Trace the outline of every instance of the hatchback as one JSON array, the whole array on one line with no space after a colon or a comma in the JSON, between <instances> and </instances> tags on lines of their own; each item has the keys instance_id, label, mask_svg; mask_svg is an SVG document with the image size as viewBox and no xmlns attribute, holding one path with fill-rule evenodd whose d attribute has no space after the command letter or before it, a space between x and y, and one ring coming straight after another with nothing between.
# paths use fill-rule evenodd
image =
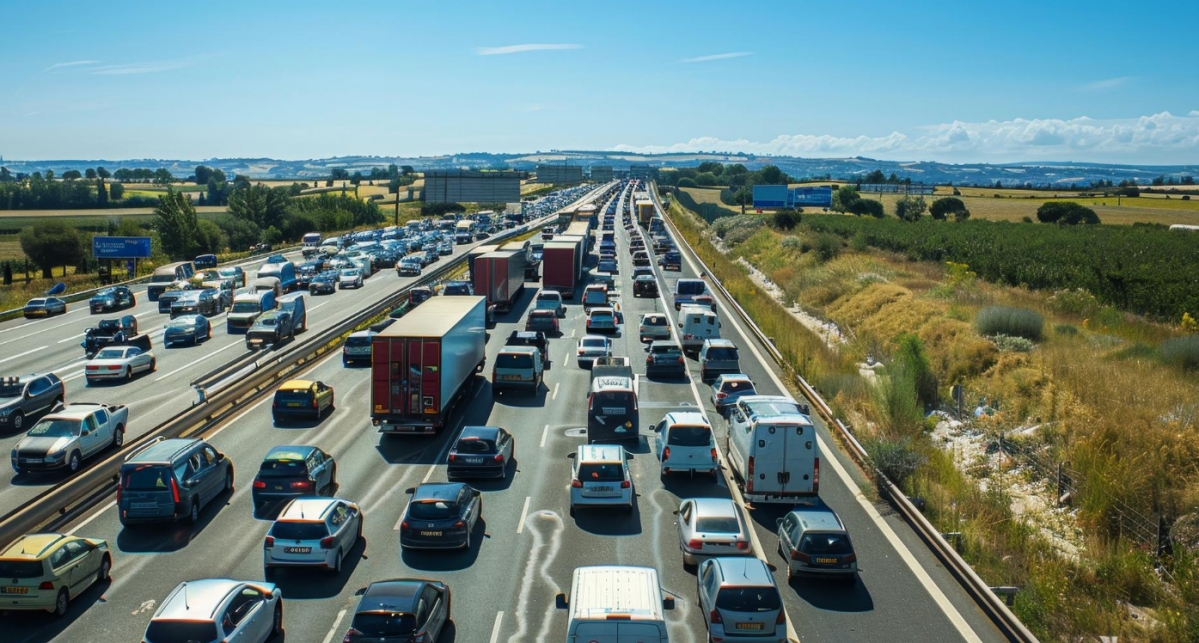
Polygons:
<instances>
[{"instance_id":1,"label":"hatchback","mask_svg":"<svg viewBox=\"0 0 1199 643\"><path fill-rule=\"evenodd\" d=\"M0 611L46 611L60 618L66 614L69 601L96 583L109 581L112 559L108 542L102 539L83 538L53 533L40 533L21 537L0 553L0 578L4 578L4 585L0 587Z\"/></svg>"},{"instance_id":2,"label":"hatchback","mask_svg":"<svg viewBox=\"0 0 1199 643\"><path fill-rule=\"evenodd\" d=\"M466 549L470 547L475 526L482 518L482 498L480 492L463 483L424 483L416 488L401 520L400 531L400 548L444 549L451 548Z\"/></svg>"},{"instance_id":3,"label":"hatchback","mask_svg":"<svg viewBox=\"0 0 1199 643\"><path fill-rule=\"evenodd\" d=\"M421 641L431 643L438 640L445 625L451 621L451 592L447 585L438 581L415 579L396 579L373 582L365 589L352 618L350 626L343 639L344 643L401 643Z\"/></svg>"},{"instance_id":4,"label":"hatchback","mask_svg":"<svg viewBox=\"0 0 1199 643\"><path fill-rule=\"evenodd\" d=\"M264 458L252 485L252 497L255 508L268 504L303 496L310 496L333 491L336 487L336 463L333 457L315 446L274 446Z\"/></svg>"},{"instance_id":5,"label":"hatchback","mask_svg":"<svg viewBox=\"0 0 1199 643\"><path fill-rule=\"evenodd\" d=\"M465 426L448 455L446 475L449 480L465 478L502 478L506 476L508 464L514 459L514 437L503 428L491 426Z\"/></svg>"},{"instance_id":6,"label":"hatchback","mask_svg":"<svg viewBox=\"0 0 1199 643\"><path fill-rule=\"evenodd\" d=\"M577 347L577 357L579 366L583 368L589 368L593 365L595 358L611 356L612 348L612 340L606 337L597 335L586 335L579 339Z\"/></svg>"},{"instance_id":7,"label":"hatchback","mask_svg":"<svg viewBox=\"0 0 1199 643\"><path fill-rule=\"evenodd\" d=\"M142 638L144 643L176 643L182 641L195 641L201 643L215 643L219 641L236 641L240 643L262 643L283 633L283 603L281 591L273 583L224 579L203 579L184 582L178 585L161 604L150 621Z\"/></svg>"},{"instance_id":8,"label":"hatchback","mask_svg":"<svg viewBox=\"0 0 1199 643\"><path fill-rule=\"evenodd\" d=\"M711 426L703 413L693 412L672 412L666 414L660 422L649 428L656 434L655 451L660 462L660 475L665 476L670 474L683 472L693 475L698 471L715 477L719 476L719 461L714 437Z\"/></svg>"},{"instance_id":9,"label":"hatchback","mask_svg":"<svg viewBox=\"0 0 1199 643\"><path fill-rule=\"evenodd\" d=\"M343 499L304 497L291 500L273 523L264 540L263 557L264 572L269 575L274 567L319 567L335 574L339 573L344 559L362 537L363 515L359 505Z\"/></svg>"},{"instance_id":10,"label":"hatchback","mask_svg":"<svg viewBox=\"0 0 1199 643\"><path fill-rule=\"evenodd\" d=\"M673 341L657 340L650 343L649 352L646 358L646 376L668 376L681 378L686 376L686 368L685 359L681 347Z\"/></svg>"},{"instance_id":11,"label":"hatchback","mask_svg":"<svg viewBox=\"0 0 1199 643\"><path fill-rule=\"evenodd\" d=\"M607 286L593 284L586 287L583 294L583 305L585 309L593 307L605 307L609 305L608 298L608 290Z\"/></svg>"},{"instance_id":12,"label":"hatchback","mask_svg":"<svg viewBox=\"0 0 1199 643\"><path fill-rule=\"evenodd\" d=\"M632 513L635 494L624 448L618 445L582 445L578 452L571 455L573 462L570 495L570 515L574 516L577 507L622 507L628 513Z\"/></svg>"},{"instance_id":13,"label":"hatchback","mask_svg":"<svg viewBox=\"0 0 1199 643\"><path fill-rule=\"evenodd\" d=\"M671 330L668 319L663 313L648 313L641 315L639 323L639 338L642 343L648 342L654 340L668 340L671 336Z\"/></svg>"},{"instance_id":14,"label":"hatchback","mask_svg":"<svg viewBox=\"0 0 1199 643\"><path fill-rule=\"evenodd\" d=\"M326 410L332 411L334 407L334 389L320 381L292 380L283 384L276 390L272 405L272 419L277 424L288 418L300 417L318 420Z\"/></svg>"},{"instance_id":15,"label":"hatchback","mask_svg":"<svg viewBox=\"0 0 1199 643\"><path fill-rule=\"evenodd\" d=\"M832 509L822 505L811 507L799 507L789 513L778 521L779 552L787 562L787 577L789 584L799 575L834 577L840 577L851 583L856 581L857 573L857 556L852 542L847 531L839 517Z\"/></svg>"},{"instance_id":16,"label":"hatchback","mask_svg":"<svg viewBox=\"0 0 1199 643\"><path fill-rule=\"evenodd\" d=\"M693 567L703 560L716 556L752 555L753 551L748 529L741 511L731 499L724 498L683 499L676 513L680 547L685 567Z\"/></svg>"},{"instance_id":17,"label":"hatchback","mask_svg":"<svg viewBox=\"0 0 1199 643\"><path fill-rule=\"evenodd\" d=\"M752 556L710 558L699 565L697 582L700 606L704 616L711 640L733 639L747 643L786 643L786 618L778 588L766 563Z\"/></svg>"},{"instance_id":18,"label":"hatchback","mask_svg":"<svg viewBox=\"0 0 1199 643\"><path fill-rule=\"evenodd\" d=\"M715 408L722 416L726 415L728 408L735 404L740 397L747 395L756 395L755 386L749 376L743 373L732 373L718 376L712 385L710 398Z\"/></svg>"}]
</instances>

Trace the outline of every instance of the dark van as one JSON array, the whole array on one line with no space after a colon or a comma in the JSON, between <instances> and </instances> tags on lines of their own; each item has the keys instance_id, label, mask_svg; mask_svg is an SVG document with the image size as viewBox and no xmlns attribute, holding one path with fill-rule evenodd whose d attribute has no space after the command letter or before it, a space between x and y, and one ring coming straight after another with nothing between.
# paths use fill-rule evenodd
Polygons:
<instances>
[{"instance_id":1,"label":"dark van","mask_svg":"<svg viewBox=\"0 0 1199 643\"><path fill-rule=\"evenodd\" d=\"M199 521L201 509L223 493L233 490L234 469L229 459L202 439L162 439L148 443L127 456L121 468L118 489L118 511L121 524L127 527L141 523L168 522L185 519L194 524Z\"/></svg>"}]
</instances>

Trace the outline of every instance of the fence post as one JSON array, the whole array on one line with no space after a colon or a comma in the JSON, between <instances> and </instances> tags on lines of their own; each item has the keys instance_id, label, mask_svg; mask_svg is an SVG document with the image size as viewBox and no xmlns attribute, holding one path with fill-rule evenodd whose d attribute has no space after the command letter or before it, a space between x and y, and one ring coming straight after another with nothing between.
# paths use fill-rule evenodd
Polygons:
<instances>
[{"instance_id":1,"label":"fence post","mask_svg":"<svg viewBox=\"0 0 1199 643\"><path fill-rule=\"evenodd\" d=\"M1172 544L1169 533L1170 529L1166 519L1164 515L1159 514L1157 524L1157 556L1159 559L1165 556L1172 555Z\"/></svg>"},{"instance_id":2,"label":"fence post","mask_svg":"<svg viewBox=\"0 0 1199 643\"><path fill-rule=\"evenodd\" d=\"M1057 495L1056 506L1060 508L1062 503L1062 498L1064 494L1063 465L1062 461L1057 464Z\"/></svg>"}]
</instances>

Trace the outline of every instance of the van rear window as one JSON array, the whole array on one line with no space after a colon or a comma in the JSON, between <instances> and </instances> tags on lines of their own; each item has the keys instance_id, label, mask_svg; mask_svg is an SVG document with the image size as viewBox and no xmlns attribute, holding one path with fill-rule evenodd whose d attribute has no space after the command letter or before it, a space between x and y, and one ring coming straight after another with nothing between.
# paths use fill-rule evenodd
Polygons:
<instances>
[{"instance_id":1,"label":"van rear window","mask_svg":"<svg viewBox=\"0 0 1199 643\"><path fill-rule=\"evenodd\" d=\"M709 427L703 426L679 426L670 429L668 435L668 444L678 446L688 446L703 447L711 444L711 431Z\"/></svg>"},{"instance_id":2,"label":"van rear window","mask_svg":"<svg viewBox=\"0 0 1199 643\"><path fill-rule=\"evenodd\" d=\"M505 369L526 369L533 368L533 360L531 355L526 353L499 353L496 358L496 368Z\"/></svg>"},{"instance_id":3,"label":"van rear window","mask_svg":"<svg viewBox=\"0 0 1199 643\"><path fill-rule=\"evenodd\" d=\"M623 469L620 464L608 463L580 464L579 471L579 480L584 482L591 481L624 481Z\"/></svg>"},{"instance_id":4,"label":"van rear window","mask_svg":"<svg viewBox=\"0 0 1199 643\"><path fill-rule=\"evenodd\" d=\"M720 590L716 602L716 608L736 612L764 612L777 610L781 608L781 600L777 590L771 586L762 586L758 587L727 587Z\"/></svg>"},{"instance_id":5,"label":"van rear window","mask_svg":"<svg viewBox=\"0 0 1199 643\"><path fill-rule=\"evenodd\" d=\"M738 360L738 352L736 348L730 347L710 347L707 352L707 358L711 360Z\"/></svg>"},{"instance_id":6,"label":"van rear window","mask_svg":"<svg viewBox=\"0 0 1199 643\"><path fill-rule=\"evenodd\" d=\"M703 281L693 280L679 280L676 285L676 293L682 295L697 295L705 293L706 289L706 285Z\"/></svg>"}]
</instances>

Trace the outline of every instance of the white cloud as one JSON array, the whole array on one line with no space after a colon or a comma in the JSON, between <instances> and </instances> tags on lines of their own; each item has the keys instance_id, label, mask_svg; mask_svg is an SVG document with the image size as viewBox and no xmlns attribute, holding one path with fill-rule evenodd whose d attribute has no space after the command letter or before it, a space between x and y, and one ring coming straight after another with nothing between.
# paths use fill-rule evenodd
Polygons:
<instances>
[{"instance_id":1,"label":"white cloud","mask_svg":"<svg viewBox=\"0 0 1199 643\"><path fill-rule=\"evenodd\" d=\"M715 54L683 59L677 62L684 64L689 64L743 57L752 55L753 52L731 52L727 53Z\"/></svg>"},{"instance_id":2,"label":"white cloud","mask_svg":"<svg viewBox=\"0 0 1199 643\"><path fill-rule=\"evenodd\" d=\"M79 60L73 61L56 63L48 67L43 71L52 71L58 69L81 66L98 64L101 61L93 60Z\"/></svg>"},{"instance_id":3,"label":"white cloud","mask_svg":"<svg viewBox=\"0 0 1199 643\"><path fill-rule=\"evenodd\" d=\"M1131 77L1125 76L1100 80L1082 85L1078 88L1083 91L1094 92L1098 92L1107 91L1119 88L1127 84L1134 79Z\"/></svg>"},{"instance_id":4,"label":"white cloud","mask_svg":"<svg viewBox=\"0 0 1199 643\"><path fill-rule=\"evenodd\" d=\"M1167 112L1128 119L1092 119L1084 116L1071 119L1023 119L969 123L960 121L917 128L907 133L894 131L887 135L846 137L805 134L780 135L768 141L728 140L711 137L698 137L682 143L655 146L617 145L615 151L650 153L675 153L705 151L722 151L772 155L815 157L865 156L896 160L960 160L997 162L1020 160L1081 160L1178 159L1199 155L1199 110L1192 110L1185 116L1176 116Z\"/></svg>"},{"instance_id":5,"label":"white cloud","mask_svg":"<svg viewBox=\"0 0 1199 643\"><path fill-rule=\"evenodd\" d=\"M161 61L99 66L89 72L94 75L131 75L162 72L177 69L187 66L190 62L186 60Z\"/></svg>"},{"instance_id":6,"label":"white cloud","mask_svg":"<svg viewBox=\"0 0 1199 643\"><path fill-rule=\"evenodd\" d=\"M534 51L557 50L569 50L582 49L584 45L578 44L521 44L496 47L480 47L476 48L477 54L481 56L502 55Z\"/></svg>"}]
</instances>

